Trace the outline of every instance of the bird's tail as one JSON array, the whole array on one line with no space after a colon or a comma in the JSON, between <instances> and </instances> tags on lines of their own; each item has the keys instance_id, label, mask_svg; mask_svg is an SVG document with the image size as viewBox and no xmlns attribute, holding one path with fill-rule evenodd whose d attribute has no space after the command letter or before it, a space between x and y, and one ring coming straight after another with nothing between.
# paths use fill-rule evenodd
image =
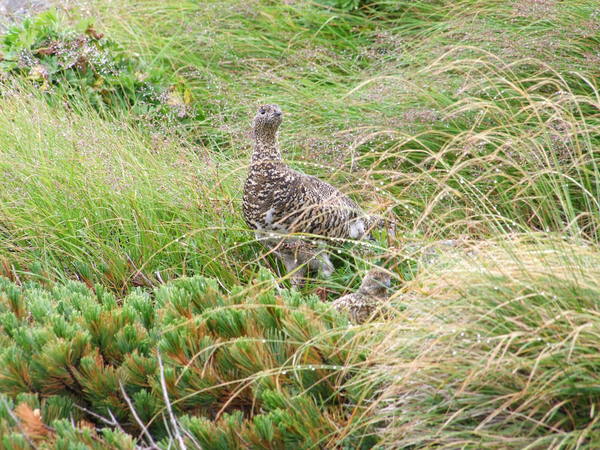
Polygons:
<instances>
[{"instance_id":1,"label":"bird's tail","mask_svg":"<svg viewBox=\"0 0 600 450\"><path fill-rule=\"evenodd\" d=\"M374 215L370 215L366 217L367 226L366 227L365 238L371 241L376 241L372 234L376 230L386 230L391 237L395 237L395 232L396 228L395 223L384 217Z\"/></svg>"}]
</instances>

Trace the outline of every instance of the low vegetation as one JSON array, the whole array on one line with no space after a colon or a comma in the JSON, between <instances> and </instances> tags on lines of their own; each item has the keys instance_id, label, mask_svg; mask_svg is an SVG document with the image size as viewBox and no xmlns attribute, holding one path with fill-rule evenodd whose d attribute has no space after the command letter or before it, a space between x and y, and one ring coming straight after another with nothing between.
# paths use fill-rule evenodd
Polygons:
<instances>
[{"instance_id":1,"label":"low vegetation","mask_svg":"<svg viewBox=\"0 0 600 450\"><path fill-rule=\"evenodd\" d=\"M143 1L69 2L11 28L2 40L0 130L0 413L0 448L399 448L408 447L575 448L598 446L598 322L600 88L600 10L594 0L552 1L523 0L403 1ZM369 211L385 216L395 229L364 245L345 245L334 257L335 273L329 280L316 280L293 292L281 266L255 240L240 216L241 189L250 153L249 120L260 103L278 103L285 112L280 141L292 165L341 187ZM355 289L367 267L382 264L394 274L396 291L382 317L356 327L328 302Z\"/></svg>"},{"instance_id":2,"label":"low vegetation","mask_svg":"<svg viewBox=\"0 0 600 450\"><path fill-rule=\"evenodd\" d=\"M182 90L170 82L163 71L145 66L130 56L118 45L97 31L89 20L78 23L72 27L59 18L54 11L46 11L9 28L2 39L2 58L0 65L5 77L20 77L28 79L43 92L48 94L47 98L52 101L63 99L86 103L101 111L107 109L126 109L128 114L151 121L159 116L165 118L170 112L173 117L184 117L188 114L189 91L185 91L183 96L178 93Z\"/></svg>"},{"instance_id":3,"label":"low vegetation","mask_svg":"<svg viewBox=\"0 0 600 450\"><path fill-rule=\"evenodd\" d=\"M392 448L409 446L551 448L570 448L594 446L598 439L596 386L598 357L595 348L599 329L597 297L599 287L597 281L598 253L592 246L581 243L530 236L509 246L495 242L473 243L468 247L472 256L441 260L433 267L421 274L406 287L407 291L418 293L412 300L402 328L389 328L389 338L382 342L376 367L363 381L368 384L376 382L385 386L375 408L377 419L387 424L381 431L382 443Z\"/></svg>"},{"instance_id":4,"label":"low vegetation","mask_svg":"<svg viewBox=\"0 0 600 450\"><path fill-rule=\"evenodd\" d=\"M344 390L343 382L353 376L367 353L347 327L348 320L314 297L305 297L287 290L276 296L275 280L264 271L250 287L235 287L230 295L224 295L215 280L197 277L171 282L152 291L136 290L120 300L100 285L91 290L84 283L72 282L46 290L36 282L20 287L6 280L1 288L4 294L0 318L4 348L0 372L0 390L21 405L11 416L9 400L4 399L4 446L18 445L24 438L18 433L8 434L10 430L18 431L19 414L29 414L43 436L29 435L31 439L43 438L47 446L79 436L84 442L96 435L92 422L103 424L104 444L133 446L133 440L125 438L125 432L136 433L142 426L147 443L161 442L166 448L171 439L205 448L243 448L251 444L265 449L282 442L303 448L329 446L345 437L338 430L353 420L352 399L361 393ZM110 426L118 428L119 432L109 433Z\"/></svg>"}]
</instances>

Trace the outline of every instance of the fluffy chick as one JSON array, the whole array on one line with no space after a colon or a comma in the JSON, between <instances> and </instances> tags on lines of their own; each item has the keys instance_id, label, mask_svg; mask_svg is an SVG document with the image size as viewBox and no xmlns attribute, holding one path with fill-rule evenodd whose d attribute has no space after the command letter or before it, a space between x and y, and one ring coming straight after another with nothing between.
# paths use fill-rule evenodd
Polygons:
<instances>
[{"instance_id":1,"label":"fluffy chick","mask_svg":"<svg viewBox=\"0 0 600 450\"><path fill-rule=\"evenodd\" d=\"M379 268L374 268L369 271L364 278L357 292L345 295L337 299L333 303L333 307L340 311L345 311L349 314L352 321L356 323L362 323L369 319L382 303L388 299L387 292L391 284L391 275L387 272Z\"/></svg>"},{"instance_id":2,"label":"fluffy chick","mask_svg":"<svg viewBox=\"0 0 600 450\"><path fill-rule=\"evenodd\" d=\"M281 259L285 266L288 274L291 274L291 285L297 288L301 287L306 275L307 269L313 271L322 273L325 277L329 277L333 273L334 268L325 250L305 240L293 239L284 239L273 247L273 252Z\"/></svg>"}]
</instances>

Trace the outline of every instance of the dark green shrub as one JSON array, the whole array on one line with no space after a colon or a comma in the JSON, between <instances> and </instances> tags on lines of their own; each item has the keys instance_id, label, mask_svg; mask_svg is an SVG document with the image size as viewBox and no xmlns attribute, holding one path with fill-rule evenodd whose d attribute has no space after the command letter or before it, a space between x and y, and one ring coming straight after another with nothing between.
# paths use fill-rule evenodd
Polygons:
<instances>
[{"instance_id":1,"label":"dark green shrub","mask_svg":"<svg viewBox=\"0 0 600 450\"><path fill-rule=\"evenodd\" d=\"M72 27L63 22L54 11L50 10L10 27L0 42L0 68L6 74L28 80L45 92L57 93L59 98L82 99L100 110L115 108L132 109L136 115L151 119L158 116L179 119L186 117L191 111L191 94L182 83L176 84L161 70L146 66L130 55L116 43L95 30L91 21L82 22Z\"/></svg>"},{"instance_id":2,"label":"dark green shrub","mask_svg":"<svg viewBox=\"0 0 600 450\"><path fill-rule=\"evenodd\" d=\"M335 441L337 433L352 420L353 395L342 387L364 355L356 348L347 319L316 298L286 291L277 292L275 280L264 271L250 287L236 287L230 295L225 295L214 280L198 277L178 280L160 287L151 294L136 290L120 301L102 288L91 290L83 284L73 282L47 290L32 282L22 287L0 278L0 340L7 344L0 349L0 392L9 397L3 408L12 409L27 397L53 442L88 442L88 435L109 424L136 437L142 432L139 421L144 423L155 440L166 448L178 429L190 447L199 443L204 449L259 448L321 448ZM19 440L24 430L17 428L11 415L0 410L0 427ZM102 440L126 440L126 435L102 432ZM165 401L167 395L177 424L172 424ZM84 421L85 427L77 427L77 421Z\"/></svg>"}]
</instances>

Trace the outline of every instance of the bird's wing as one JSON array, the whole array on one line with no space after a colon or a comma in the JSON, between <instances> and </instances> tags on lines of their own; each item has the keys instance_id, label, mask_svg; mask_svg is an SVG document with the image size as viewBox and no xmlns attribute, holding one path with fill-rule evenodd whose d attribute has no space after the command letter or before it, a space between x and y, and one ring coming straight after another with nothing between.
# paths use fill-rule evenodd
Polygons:
<instances>
[{"instance_id":1,"label":"bird's wing","mask_svg":"<svg viewBox=\"0 0 600 450\"><path fill-rule=\"evenodd\" d=\"M329 184L315 177L303 174L294 170L287 168L283 181L278 184L274 205L277 215L277 224L289 232L297 232L315 234L330 237L353 238L361 238L368 227L366 220L361 219L367 216L354 201Z\"/></svg>"},{"instance_id":2,"label":"bird's wing","mask_svg":"<svg viewBox=\"0 0 600 450\"><path fill-rule=\"evenodd\" d=\"M304 177L304 181L308 189L314 192L324 203L338 206L339 207L349 209L358 212L362 212L361 208L352 200L350 198L328 183L316 177L302 174L300 174Z\"/></svg>"},{"instance_id":3,"label":"bird's wing","mask_svg":"<svg viewBox=\"0 0 600 450\"><path fill-rule=\"evenodd\" d=\"M369 236L372 229L381 227L383 223L381 219L366 213L357 203L328 183L313 176L305 175L308 186L316 192L319 192L323 200L324 204L329 205L337 209L346 211L348 215L348 220L352 221L359 222L363 228L361 235L365 233Z\"/></svg>"}]
</instances>

